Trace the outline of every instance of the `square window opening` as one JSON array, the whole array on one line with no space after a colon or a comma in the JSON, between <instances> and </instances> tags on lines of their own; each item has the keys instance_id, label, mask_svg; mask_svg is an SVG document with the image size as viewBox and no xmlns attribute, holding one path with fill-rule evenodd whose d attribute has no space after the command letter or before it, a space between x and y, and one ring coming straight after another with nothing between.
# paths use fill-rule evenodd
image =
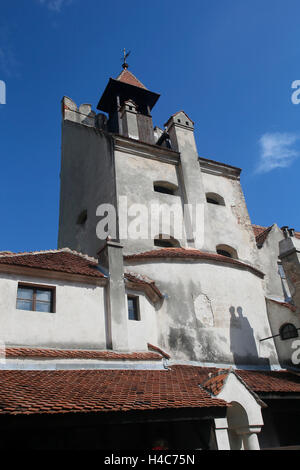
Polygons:
<instances>
[{"instance_id":1,"label":"square window opening","mask_svg":"<svg viewBox=\"0 0 300 470\"><path fill-rule=\"evenodd\" d=\"M140 320L139 298L136 296L132 296L128 295L127 297L128 309L128 318L129 320L138 321Z\"/></svg>"},{"instance_id":2,"label":"square window opening","mask_svg":"<svg viewBox=\"0 0 300 470\"><path fill-rule=\"evenodd\" d=\"M55 289L54 287L35 285L31 285L19 283L18 287L16 303L16 308L22 310L42 312L53 313L55 312Z\"/></svg>"}]
</instances>

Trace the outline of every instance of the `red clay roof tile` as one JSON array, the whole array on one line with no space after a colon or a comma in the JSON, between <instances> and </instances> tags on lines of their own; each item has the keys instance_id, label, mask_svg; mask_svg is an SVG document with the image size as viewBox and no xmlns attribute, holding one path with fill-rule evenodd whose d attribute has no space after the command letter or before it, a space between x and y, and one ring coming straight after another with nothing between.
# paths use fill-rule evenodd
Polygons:
<instances>
[{"instance_id":1,"label":"red clay roof tile","mask_svg":"<svg viewBox=\"0 0 300 470\"><path fill-rule=\"evenodd\" d=\"M259 248L262 247L268 236L273 227L273 226L274 225L270 226L264 230L260 231L256 236L256 241L257 245Z\"/></svg>"},{"instance_id":2,"label":"red clay roof tile","mask_svg":"<svg viewBox=\"0 0 300 470\"><path fill-rule=\"evenodd\" d=\"M129 70L125 69L124 69L117 78L116 80L135 86L139 87L140 88L147 89Z\"/></svg>"},{"instance_id":3,"label":"red clay roof tile","mask_svg":"<svg viewBox=\"0 0 300 470\"><path fill-rule=\"evenodd\" d=\"M235 259L215 253L204 252L196 249L190 249L182 248L176 247L178 248L166 248L156 249L142 253L132 254L125 256L125 260L134 260L162 258L192 259L200 259L204 260L221 262L223 263L235 265L248 270L252 272L263 279L264 275L261 271L256 268L252 266Z\"/></svg>"},{"instance_id":4,"label":"red clay roof tile","mask_svg":"<svg viewBox=\"0 0 300 470\"><path fill-rule=\"evenodd\" d=\"M252 228L254 233L255 238L256 237L267 229L268 227L259 226L259 225L252 224Z\"/></svg>"},{"instance_id":5,"label":"red clay roof tile","mask_svg":"<svg viewBox=\"0 0 300 470\"><path fill-rule=\"evenodd\" d=\"M21 358L52 359L90 359L107 360L111 361L118 360L140 361L147 360L162 360L163 355L157 348L157 353L148 351L142 352L129 352L121 353L109 350L86 350L58 349L40 348L18 347L7 347L5 350L5 354L6 358L16 358L23 359Z\"/></svg>"},{"instance_id":6,"label":"red clay roof tile","mask_svg":"<svg viewBox=\"0 0 300 470\"><path fill-rule=\"evenodd\" d=\"M210 376L202 385L204 388L214 395L218 395L221 391L225 382L226 378L227 378L230 371L230 369L226 369L228 370L221 370L216 373L216 374L212 375L210 372Z\"/></svg>"},{"instance_id":7,"label":"red clay roof tile","mask_svg":"<svg viewBox=\"0 0 300 470\"><path fill-rule=\"evenodd\" d=\"M169 355L164 351L160 348L149 343L147 343L149 351L150 350L152 350L157 352L167 359L170 359L170 355Z\"/></svg>"},{"instance_id":8,"label":"red clay roof tile","mask_svg":"<svg viewBox=\"0 0 300 470\"><path fill-rule=\"evenodd\" d=\"M268 234L273 226L273 225L269 227L265 227L253 224L252 223L252 228L258 245L262 246L268 235ZM298 239L300 239L300 232L295 231L295 237Z\"/></svg>"},{"instance_id":9,"label":"red clay roof tile","mask_svg":"<svg viewBox=\"0 0 300 470\"><path fill-rule=\"evenodd\" d=\"M104 276L97 268L98 263L94 258L90 258L85 255L66 249L62 249L60 250L49 250L44 252L22 253L18 253L7 255L0 255L0 264L5 265L10 265L19 266L42 269L53 271L75 274L93 277L103 278Z\"/></svg>"},{"instance_id":10,"label":"red clay roof tile","mask_svg":"<svg viewBox=\"0 0 300 470\"><path fill-rule=\"evenodd\" d=\"M258 392L277 392L288 393L293 392L300 393L300 376L299 374L284 370L280 371L264 371L242 370L237 370L236 372L242 379L253 391Z\"/></svg>"},{"instance_id":11,"label":"red clay roof tile","mask_svg":"<svg viewBox=\"0 0 300 470\"><path fill-rule=\"evenodd\" d=\"M124 276L126 280L133 283L138 286L145 289L150 288L153 292L159 299L163 299L163 295L158 288L153 280L150 279L146 276L140 274L129 272L125 272Z\"/></svg>"},{"instance_id":12,"label":"red clay roof tile","mask_svg":"<svg viewBox=\"0 0 300 470\"><path fill-rule=\"evenodd\" d=\"M227 407L227 402L212 397L198 385L201 378L201 368L180 366L175 366L168 370L51 370L36 371L30 370L0 370L0 414L66 413L70 412L148 410L177 408Z\"/></svg>"}]
</instances>

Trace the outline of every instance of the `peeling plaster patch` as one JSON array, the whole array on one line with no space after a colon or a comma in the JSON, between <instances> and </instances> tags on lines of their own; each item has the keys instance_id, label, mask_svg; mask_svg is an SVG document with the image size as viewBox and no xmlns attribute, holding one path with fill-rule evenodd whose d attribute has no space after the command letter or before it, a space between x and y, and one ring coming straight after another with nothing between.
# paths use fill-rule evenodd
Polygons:
<instances>
[{"instance_id":1,"label":"peeling plaster patch","mask_svg":"<svg viewBox=\"0 0 300 470\"><path fill-rule=\"evenodd\" d=\"M213 363L213 362L217 362L217 358L221 357L223 362L228 362L228 359L224 353L220 349L220 344L218 340L212 333L212 331L206 330L202 330L197 332L197 339L199 344L202 348L202 357L199 357L199 360L203 360L205 357L205 361Z\"/></svg>"},{"instance_id":2,"label":"peeling plaster patch","mask_svg":"<svg viewBox=\"0 0 300 470\"><path fill-rule=\"evenodd\" d=\"M183 351L187 356L189 360L197 360L195 353L195 339L188 335L184 328L170 328L169 339L169 345L171 350L179 351Z\"/></svg>"},{"instance_id":3,"label":"peeling plaster patch","mask_svg":"<svg viewBox=\"0 0 300 470\"><path fill-rule=\"evenodd\" d=\"M211 302L209 298L206 294L200 294L195 298L194 299L194 308L196 317L199 322L201 327L213 327L214 325L214 316Z\"/></svg>"}]
</instances>

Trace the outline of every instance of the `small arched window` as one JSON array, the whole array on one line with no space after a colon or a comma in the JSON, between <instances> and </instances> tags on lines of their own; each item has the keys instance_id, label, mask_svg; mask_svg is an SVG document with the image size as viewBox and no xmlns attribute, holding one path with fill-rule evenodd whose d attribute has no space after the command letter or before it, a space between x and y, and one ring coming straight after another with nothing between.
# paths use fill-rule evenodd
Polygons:
<instances>
[{"instance_id":1,"label":"small arched window","mask_svg":"<svg viewBox=\"0 0 300 470\"><path fill-rule=\"evenodd\" d=\"M158 192L166 194L175 195L178 188L175 184L169 182L163 181L157 181L153 183L153 187L155 192Z\"/></svg>"},{"instance_id":2,"label":"small arched window","mask_svg":"<svg viewBox=\"0 0 300 470\"><path fill-rule=\"evenodd\" d=\"M178 240L169 235L167 235L161 234L154 238L154 245L160 247L166 248L171 247L180 247L180 244Z\"/></svg>"},{"instance_id":3,"label":"small arched window","mask_svg":"<svg viewBox=\"0 0 300 470\"><path fill-rule=\"evenodd\" d=\"M286 323L280 327L279 333L282 340L285 340L298 337L298 331L296 327L292 324L290 323Z\"/></svg>"},{"instance_id":4,"label":"small arched window","mask_svg":"<svg viewBox=\"0 0 300 470\"><path fill-rule=\"evenodd\" d=\"M220 194L209 192L211 193L206 193L206 199L207 203L212 204L225 206L225 202L222 196L218 195Z\"/></svg>"},{"instance_id":5,"label":"small arched window","mask_svg":"<svg viewBox=\"0 0 300 470\"><path fill-rule=\"evenodd\" d=\"M231 258L236 259L238 259L238 255L236 250L234 248L227 245L218 245L216 248L216 250L217 254Z\"/></svg>"}]
</instances>

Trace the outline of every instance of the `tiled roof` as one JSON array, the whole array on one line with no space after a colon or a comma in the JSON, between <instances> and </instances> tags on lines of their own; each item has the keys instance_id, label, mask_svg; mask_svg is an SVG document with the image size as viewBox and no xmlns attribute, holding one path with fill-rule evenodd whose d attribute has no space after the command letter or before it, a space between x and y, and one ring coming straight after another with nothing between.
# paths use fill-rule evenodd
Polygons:
<instances>
[{"instance_id":1,"label":"tiled roof","mask_svg":"<svg viewBox=\"0 0 300 470\"><path fill-rule=\"evenodd\" d=\"M107 350L103 351L99 350L59 349L39 348L17 347L7 347L5 350L5 354L6 358L10 359L12 358L25 359L93 359L113 361L118 360L140 361L147 360L162 360L163 354L157 350L157 353L151 352L133 352L121 353Z\"/></svg>"},{"instance_id":2,"label":"tiled roof","mask_svg":"<svg viewBox=\"0 0 300 470\"><path fill-rule=\"evenodd\" d=\"M252 223L252 227L254 234L255 238L256 237L266 230L268 228L266 227L261 226L253 224Z\"/></svg>"},{"instance_id":3,"label":"tiled roof","mask_svg":"<svg viewBox=\"0 0 300 470\"><path fill-rule=\"evenodd\" d=\"M225 256L214 253L203 252L195 249L190 249L182 248L176 247L178 248L166 248L156 249L149 251L141 253L133 254L125 256L125 260L135 260L148 259L165 258L188 259L199 259L211 261L215 261L238 266L242 268L246 269L261 277L265 276L261 271L257 269L252 266L235 259Z\"/></svg>"},{"instance_id":4,"label":"tiled roof","mask_svg":"<svg viewBox=\"0 0 300 470\"><path fill-rule=\"evenodd\" d=\"M273 226L274 225L268 226L270 227L265 227L253 224L252 223L252 228L256 239L257 245L261 247L266 239L269 233ZM295 237L298 239L300 239L300 232L295 231Z\"/></svg>"},{"instance_id":5,"label":"tiled roof","mask_svg":"<svg viewBox=\"0 0 300 470\"><path fill-rule=\"evenodd\" d=\"M104 276L97 268L97 260L65 248L58 250L50 250L41 252L23 253L16 253L8 255L0 253L0 265L9 265L35 268L66 273L75 274L92 277L103 278Z\"/></svg>"},{"instance_id":6,"label":"tiled roof","mask_svg":"<svg viewBox=\"0 0 300 470\"><path fill-rule=\"evenodd\" d=\"M278 392L285 393L300 393L300 375L286 370L276 371L243 370L221 369L217 369L207 368L206 375L206 379L204 373L204 380L201 384L202 387L214 395L218 395L221 391L227 378L229 373L232 372L241 379L251 392L260 393L267 392L274 393Z\"/></svg>"},{"instance_id":7,"label":"tiled roof","mask_svg":"<svg viewBox=\"0 0 300 470\"><path fill-rule=\"evenodd\" d=\"M258 248L262 247L267 238L269 233L272 229L273 225L261 231L257 234L256 239L257 246L260 247Z\"/></svg>"},{"instance_id":8,"label":"tiled roof","mask_svg":"<svg viewBox=\"0 0 300 470\"><path fill-rule=\"evenodd\" d=\"M128 272L127 271L124 275L127 280L143 287L150 287L155 293L159 298L163 298L163 295L158 288L153 280L149 279L147 276L136 273Z\"/></svg>"},{"instance_id":9,"label":"tiled roof","mask_svg":"<svg viewBox=\"0 0 300 470\"><path fill-rule=\"evenodd\" d=\"M225 370L220 369L216 374L209 373L209 377L202 385L204 388L214 395L218 395L221 391L223 387L225 381L228 376L230 369Z\"/></svg>"},{"instance_id":10,"label":"tiled roof","mask_svg":"<svg viewBox=\"0 0 300 470\"><path fill-rule=\"evenodd\" d=\"M129 69L124 69L117 78L116 80L135 86L140 87L138 88L148 89L128 70Z\"/></svg>"},{"instance_id":11,"label":"tiled roof","mask_svg":"<svg viewBox=\"0 0 300 470\"><path fill-rule=\"evenodd\" d=\"M95 412L192 408L227 407L227 402L212 397L198 385L201 377L198 372L202 368L182 366L174 366L168 370L42 370L37 371L29 370L0 370L0 414L66 413L71 412Z\"/></svg>"},{"instance_id":12,"label":"tiled roof","mask_svg":"<svg viewBox=\"0 0 300 470\"><path fill-rule=\"evenodd\" d=\"M210 396L219 394L231 369L222 369L191 366L175 365L166 370L37 370L0 370L0 414L66 413L71 412L94 412L191 408L226 407L227 403L223 400ZM234 372L253 393L300 393L300 375L295 373L286 371L267 371L235 370Z\"/></svg>"},{"instance_id":13,"label":"tiled roof","mask_svg":"<svg viewBox=\"0 0 300 470\"><path fill-rule=\"evenodd\" d=\"M256 392L289 393L300 393L300 376L299 374L287 371L269 371L237 370L236 372L242 379L252 390Z\"/></svg>"},{"instance_id":14,"label":"tiled roof","mask_svg":"<svg viewBox=\"0 0 300 470\"><path fill-rule=\"evenodd\" d=\"M167 359L170 359L170 355L169 355L164 351L160 348L149 343L146 345L148 345L148 349L151 350L158 352L160 354Z\"/></svg>"}]
</instances>

